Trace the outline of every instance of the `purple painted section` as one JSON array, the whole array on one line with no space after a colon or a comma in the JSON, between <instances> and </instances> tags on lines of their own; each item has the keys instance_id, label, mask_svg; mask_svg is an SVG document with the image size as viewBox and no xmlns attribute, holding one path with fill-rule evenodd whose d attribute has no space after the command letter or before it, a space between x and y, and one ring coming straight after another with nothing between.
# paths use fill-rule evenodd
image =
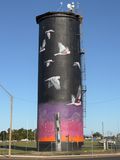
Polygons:
<instances>
[{"instance_id":1,"label":"purple painted section","mask_svg":"<svg viewBox=\"0 0 120 160\"><path fill-rule=\"evenodd\" d=\"M38 140L43 139L46 137L50 138L51 137L55 137L55 114L59 112L60 113L61 129L61 136L65 136L68 135L74 137L83 136L83 119L82 110L82 106L68 105L67 105L63 103L42 103L44 104L40 104L39 107L38 131Z\"/></svg>"}]
</instances>

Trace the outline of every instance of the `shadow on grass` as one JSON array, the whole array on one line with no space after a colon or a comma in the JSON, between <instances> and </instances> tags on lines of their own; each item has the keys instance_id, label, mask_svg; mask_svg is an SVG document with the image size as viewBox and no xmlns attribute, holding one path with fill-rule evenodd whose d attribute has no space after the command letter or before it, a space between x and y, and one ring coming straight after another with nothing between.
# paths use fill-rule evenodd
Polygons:
<instances>
[{"instance_id":1,"label":"shadow on grass","mask_svg":"<svg viewBox=\"0 0 120 160\"><path fill-rule=\"evenodd\" d=\"M11 145L11 149L25 151L37 151L37 148L33 147L25 146L21 146ZM10 147L8 145L4 146L2 146L1 144L0 149L8 149Z\"/></svg>"}]
</instances>

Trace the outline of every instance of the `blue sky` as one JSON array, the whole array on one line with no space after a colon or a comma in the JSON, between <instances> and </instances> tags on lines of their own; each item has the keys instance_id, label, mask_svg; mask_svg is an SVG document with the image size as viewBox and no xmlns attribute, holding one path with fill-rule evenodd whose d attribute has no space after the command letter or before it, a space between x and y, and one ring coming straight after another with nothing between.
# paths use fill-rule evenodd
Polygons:
<instances>
[{"instance_id":1,"label":"blue sky","mask_svg":"<svg viewBox=\"0 0 120 160\"><path fill-rule=\"evenodd\" d=\"M90 134L92 130L102 132L102 121L104 124L104 128L105 134L115 134L119 132L120 124L120 79L119 69L120 67L120 27L120 22L119 18L120 12L119 8L120 6L120 0L81 0L80 3L79 13L84 17L82 28L82 47L84 47L86 54L86 83L87 87L86 104L86 121L84 130L85 134ZM34 1L30 0L0 0L0 83L12 93L14 97L13 128L36 128L37 122L37 100L38 56L38 25L36 24L35 17L49 11L56 11L59 9L61 0L38 0ZM9 126L9 98L5 92L0 89L0 130L6 130ZM72 2L71 0L63 0L63 10L66 11L66 4ZM77 3L77 0L73 1Z\"/></svg>"}]
</instances>

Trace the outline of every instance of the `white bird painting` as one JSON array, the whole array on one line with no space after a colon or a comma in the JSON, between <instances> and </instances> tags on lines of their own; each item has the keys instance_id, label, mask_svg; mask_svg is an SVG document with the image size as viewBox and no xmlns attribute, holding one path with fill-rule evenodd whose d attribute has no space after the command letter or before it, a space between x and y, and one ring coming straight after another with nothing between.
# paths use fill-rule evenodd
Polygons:
<instances>
[{"instance_id":1,"label":"white bird painting","mask_svg":"<svg viewBox=\"0 0 120 160\"><path fill-rule=\"evenodd\" d=\"M51 39L51 33L54 33L55 31L51 29L44 32L47 34L48 39Z\"/></svg>"},{"instance_id":2,"label":"white bird painting","mask_svg":"<svg viewBox=\"0 0 120 160\"><path fill-rule=\"evenodd\" d=\"M74 62L73 66L78 67L80 70L80 63L78 62Z\"/></svg>"},{"instance_id":3,"label":"white bird painting","mask_svg":"<svg viewBox=\"0 0 120 160\"><path fill-rule=\"evenodd\" d=\"M46 67L49 67L51 63L55 62L51 59L48 60L44 62L46 65Z\"/></svg>"},{"instance_id":4,"label":"white bird painting","mask_svg":"<svg viewBox=\"0 0 120 160\"><path fill-rule=\"evenodd\" d=\"M71 103L66 104L68 105L72 105L79 106L81 105L81 87L79 86L76 98L75 97L74 95L71 95Z\"/></svg>"},{"instance_id":5,"label":"white bird painting","mask_svg":"<svg viewBox=\"0 0 120 160\"><path fill-rule=\"evenodd\" d=\"M45 50L46 42L45 38L42 43L42 46L40 48L40 52L46 51Z\"/></svg>"},{"instance_id":6,"label":"white bird painting","mask_svg":"<svg viewBox=\"0 0 120 160\"><path fill-rule=\"evenodd\" d=\"M61 55L66 55L70 54L69 48L64 46L61 42L58 42L59 52L55 54L54 55L54 56Z\"/></svg>"},{"instance_id":7,"label":"white bird painting","mask_svg":"<svg viewBox=\"0 0 120 160\"><path fill-rule=\"evenodd\" d=\"M80 101L81 97L81 87L79 85L76 98L77 101Z\"/></svg>"},{"instance_id":8,"label":"white bird painting","mask_svg":"<svg viewBox=\"0 0 120 160\"><path fill-rule=\"evenodd\" d=\"M52 88L50 87L54 86L56 90L60 90L61 89L60 82L60 76L55 76L51 77L45 80L45 82L48 82L48 88Z\"/></svg>"}]
</instances>

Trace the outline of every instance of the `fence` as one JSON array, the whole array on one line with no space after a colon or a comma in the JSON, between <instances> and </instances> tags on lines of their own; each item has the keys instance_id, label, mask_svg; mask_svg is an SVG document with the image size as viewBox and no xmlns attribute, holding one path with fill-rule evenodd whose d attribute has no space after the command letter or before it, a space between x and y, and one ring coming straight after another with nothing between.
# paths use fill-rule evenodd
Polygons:
<instances>
[{"instance_id":1,"label":"fence","mask_svg":"<svg viewBox=\"0 0 120 160\"><path fill-rule=\"evenodd\" d=\"M107 153L120 152L120 143L109 143L106 150L104 148L103 144L99 143L99 141L93 141L87 140L81 148L82 149L76 150L78 149L74 150L69 151L69 150L58 152L54 151L54 147L51 148L51 151L48 152L46 147L45 150L43 152L39 152L37 149L36 141L28 141L24 142L18 141L12 141L12 155L21 154L36 154L34 155L38 154L41 155L48 154L52 155L50 154L88 154L103 153ZM0 155L8 155L8 141L0 141Z\"/></svg>"}]
</instances>

